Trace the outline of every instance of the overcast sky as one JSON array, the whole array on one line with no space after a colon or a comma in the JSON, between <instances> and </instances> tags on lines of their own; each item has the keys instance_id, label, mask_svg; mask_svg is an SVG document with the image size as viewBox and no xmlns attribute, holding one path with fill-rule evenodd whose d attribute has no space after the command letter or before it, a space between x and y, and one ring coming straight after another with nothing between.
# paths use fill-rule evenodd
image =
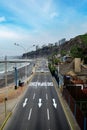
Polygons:
<instances>
[{"instance_id":1,"label":"overcast sky","mask_svg":"<svg viewBox=\"0 0 87 130\"><path fill-rule=\"evenodd\" d=\"M0 55L19 55L23 53L24 52L23 48L14 45L14 43L16 43L21 45L25 48L26 52L28 50L29 52L32 48L33 50L35 48L31 46L34 44L37 45L41 45L49 43L54 43L63 38L69 39L76 36L76 35L83 34L87 32L87 0L0 0Z\"/></svg>"}]
</instances>

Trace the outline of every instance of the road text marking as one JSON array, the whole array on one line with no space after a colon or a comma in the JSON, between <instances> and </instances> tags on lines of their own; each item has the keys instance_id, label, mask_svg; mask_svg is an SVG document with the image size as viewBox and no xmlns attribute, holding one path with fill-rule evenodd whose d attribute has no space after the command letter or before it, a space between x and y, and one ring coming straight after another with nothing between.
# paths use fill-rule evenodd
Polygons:
<instances>
[{"instance_id":1,"label":"road text marking","mask_svg":"<svg viewBox=\"0 0 87 130\"><path fill-rule=\"evenodd\" d=\"M25 107L27 103L28 99L29 98L25 98L25 100L23 104L23 107Z\"/></svg>"},{"instance_id":2,"label":"road text marking","mask_svg":"<svg viewBox=\"0 0 87 130\"><path fill-rule=\"evenodd\" d=\"M39 104L38 102L39 109L42 105L42 100L43 99L39 98Z\"/></svg>"},{"instance_id":3,"label":"road text marking","mask_svg":"<svg viewBox=\"0 0 87 130\"><path fill-rule=\"evenodd\" d=\"M28 85L31 86L35 86L33 87L42 86L53 86L53 82L40 82L36 81L38 82L32 82Z\"/></svg>"},{"instance_id":4,"label":"road text marking","mask_svg":"<svg viewBox=\"0 0 87 130\"><path fill-rule=\"evenodd\" d=\"M57 104L54 98L52 99L53 101L53 105L56 109L57 108Z\"/></svg>"}]
</instances>

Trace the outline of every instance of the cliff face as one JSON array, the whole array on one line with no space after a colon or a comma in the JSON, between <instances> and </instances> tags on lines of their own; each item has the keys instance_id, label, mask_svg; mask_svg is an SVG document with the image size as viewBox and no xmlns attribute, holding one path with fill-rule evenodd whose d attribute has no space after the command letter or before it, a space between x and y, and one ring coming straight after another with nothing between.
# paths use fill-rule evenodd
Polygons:
<instances>
[{"instance_id":1,"label":"cliff face","mask_svg":"<svg viewBox=\"0 0 87 130\"><path fill-rule=\"evenodd\" d=\"M77 46L84 49L84 50L87 49L87 34L83 34L85 35L80 35L74 38L73 38L61 45L61 49L68 51L70 50L72 46Z\"/></svg>"},{"instance_id":2,"label":"cliff face","mask_svg":"<svg viewBox=\"0 0 87 130\"><path fill-rule=\"evenodd\" d=\"M37 50L38 51L34 51L24 54L23 55L24 58L27 54L27 56L32 58L37 57L47 57L54 54L58 54L60 50L69 51L70 51L71 47L73 46L77 46L81 48L83 48L84 55L87 55L87 34L83 34L85 35L81 35L74 37L76 38L73 38L66 42L58 46L52 45L54 46L48 47L50 46L46 46L42 48Z\"/></svg>"}]
</instances>

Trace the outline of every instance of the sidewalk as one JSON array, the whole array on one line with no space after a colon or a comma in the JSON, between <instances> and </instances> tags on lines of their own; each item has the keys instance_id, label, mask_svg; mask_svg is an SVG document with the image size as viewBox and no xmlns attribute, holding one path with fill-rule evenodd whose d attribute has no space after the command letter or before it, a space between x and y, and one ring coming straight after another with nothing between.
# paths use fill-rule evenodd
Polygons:
<instances>
[{"instance_id":1,"label":"sidewalk","mask_svg":"<svg viewBox=\"0 0 87 130\"><path fill-rule=\"evenodd\" d=\"M76 121L76 120L73 115L73 114L70 109L66 101L62 95L62 94L59 88L58 89L58 85L55 79L53 78L54 85L59 98L61 104L63 109L68 122L70 126L71 130L81 130L79 126Z\"/></svg>"},{"instance_id":2,"label":"sidewalk","mask_svg":"<svg viewBox=\"0 0 87 130\"><path fill-rule=\"evenodd\" d=\"M14 86L12 83L9 87L10 88L6 87L2 89L0 89L0 127L1 127L3 123L9 114L10 112L11 114L13 109L14 109L18 102L21 98L26 90L28 86L27 86L30 81L32 78L34 74L35 70L35 68L33 68L32 72L34 73L30 75L32 76L29 76L25 81L25 83L23 87L18 87L15 91ZM8 92L7 97L8 95L8 100L6 102L6 115L7 115L5 118L5 104L4 100L6 93L7 90Z\"/></svg>"}]
</instances>

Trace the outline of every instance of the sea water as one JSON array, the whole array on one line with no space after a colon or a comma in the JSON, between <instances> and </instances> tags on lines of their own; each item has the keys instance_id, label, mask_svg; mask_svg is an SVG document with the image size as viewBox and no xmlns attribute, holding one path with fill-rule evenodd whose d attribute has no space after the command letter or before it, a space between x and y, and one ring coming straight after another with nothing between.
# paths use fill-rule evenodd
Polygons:
<instances>
[{"instance_id":1,"label":"sea water","mask_svg":"<svg viewBox=\"0 0 87 130\"><path fill-rule=\"evenodd\" d=\"M18 69L30 64L31 63L7 63L7 72L12 73L10 72L14 71L14 67L16 67ZM3 78L3 77L5 73L5 63L0 63L0 79ZM13 60L11 61L19 60L21 59L10 59L10 58L7 60ZM1 56L0 58L0 62L2 60L3 61L4 60Z\"/></svg>"}]
</instances>

